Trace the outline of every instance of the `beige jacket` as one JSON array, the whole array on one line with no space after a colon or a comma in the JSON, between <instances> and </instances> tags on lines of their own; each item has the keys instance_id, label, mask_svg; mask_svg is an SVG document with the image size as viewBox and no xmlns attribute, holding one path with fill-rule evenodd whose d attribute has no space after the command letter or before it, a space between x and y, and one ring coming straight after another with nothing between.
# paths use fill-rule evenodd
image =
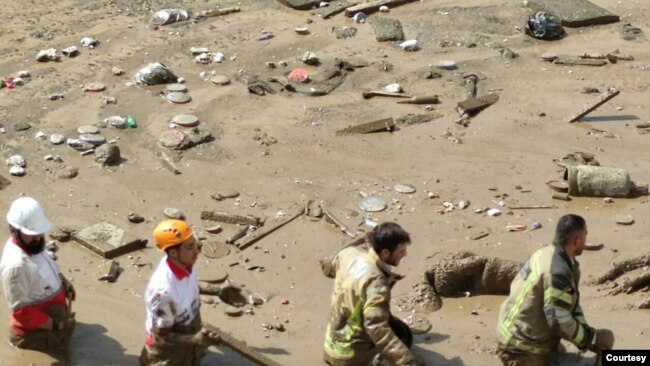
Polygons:
<instances>
[{"instance_id":1,"label":"beige jacket","mask_svg":"<svg viewBox=\"0 0 650 366\"><path fill-rule=\"evenodd\" d=\"M497 336L500 343L508 349L517 350L533 354L545 355L555 351L562 338L571 342L581 349L593 349L596 337L594 328L590 327L587 323L579 303L578 285L580 280L579 264L568 256L560 245L552 244L536 251L524 265L511 284L510 295L501 308L497 328Z\"/></svg>"},{"instance_id":2,"label":"beige jacket","mask_svg":"<svg viewBox=\"0 0 650 366\"><path fill-rule=\"evenodd\" d=\"M399 366L416 365L416 361L411 352L394 333L389 325L390 309L390 292L393 285L402 277L392 272L390 267L381 260L374 250L351 247L343 250L335 257L330 266L322 266L327 277L335 277L335 284L332 299L331 318L326 330L324 348L326 361L333 366L366 366L370 364L374 356L378 353L392 365Z\"/></svg>"}]
</instances>

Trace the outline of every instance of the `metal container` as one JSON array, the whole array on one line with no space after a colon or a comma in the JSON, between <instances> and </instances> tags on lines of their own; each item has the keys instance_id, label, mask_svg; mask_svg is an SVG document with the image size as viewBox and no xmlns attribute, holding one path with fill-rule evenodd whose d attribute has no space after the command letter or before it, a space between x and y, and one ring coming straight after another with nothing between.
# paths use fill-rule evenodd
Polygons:
<instances>
[{"instance_id":1,"label":"metal container","mask_svg":"<svg viewBox=\"0 0 650 366\"><path fill-rule=\"evenodd\" d=\"M578 165L574 166L569 166L565 174L569 184L569 195L574 196L607 197L633 197L643 193L643 189L647 192L647 186L642 186L638 187L631 179L628 172L624 169L584 165Z\"/></svg>"}]
</instances>

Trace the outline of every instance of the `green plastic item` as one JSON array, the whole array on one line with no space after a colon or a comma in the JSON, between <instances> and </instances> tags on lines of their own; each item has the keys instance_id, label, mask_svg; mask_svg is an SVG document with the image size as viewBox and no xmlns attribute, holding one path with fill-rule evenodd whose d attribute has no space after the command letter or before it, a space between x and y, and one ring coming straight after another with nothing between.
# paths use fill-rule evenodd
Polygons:
<instances>
[{"instance_id":1,"label":"green plastic item","mask_svg":"<svg viewBox=\"0 0 650 366\"><path fill-rule=\"evenodd\" d=\"M126 121L127 126L130 128L137 128L137 123L134 117L130 116L127 116Z\"/></svg>"},{"instance_id":2,"label":"green plastic item","mask_svg":"<svg viewBox=\"0 0 650 366\"><path fill-rule=\"evenodd\" d=\"M4 81L2 80L0 80L0 89L3 89L5 85Z\"/></svg>"}]
</instances>

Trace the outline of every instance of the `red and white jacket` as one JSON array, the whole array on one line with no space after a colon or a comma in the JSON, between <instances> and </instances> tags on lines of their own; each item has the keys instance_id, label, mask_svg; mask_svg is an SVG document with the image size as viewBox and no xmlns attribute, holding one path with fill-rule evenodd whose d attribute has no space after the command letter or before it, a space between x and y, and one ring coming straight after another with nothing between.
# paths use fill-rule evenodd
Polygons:
<instances>
[{"instance_id":1,"label":"red and white jacket","mask_svg":"<svg viewBox=\"0 0 650 366\"><path fill-rule=\"evenodd\" d=\"M199 313L200 304L198 280L195 272L190 268L183 268L176 265L165 256L161 261L152 276L145 293L145 300L147 313L146 324L147 337L145 343L151 347L154 343L152 335L154 328L158 329L171 328L175 325L189 325Z\"/></svg>"},{"instance_id":2,"label":"red and white jacket","mask_svg":"<svg viewBox=\"0 0 650 366\"><path fill-rule=\"evenodd\" d=\"M14 238L10 238L5 245L0 263L0 273L6 299L11 311L10 322L11 330L20 336L38 328L50 319L46 312L51 305L67 306L65 292L59 277L60 270L47 250L33 256L25 252Z\"/></svg>"}]
</instances>

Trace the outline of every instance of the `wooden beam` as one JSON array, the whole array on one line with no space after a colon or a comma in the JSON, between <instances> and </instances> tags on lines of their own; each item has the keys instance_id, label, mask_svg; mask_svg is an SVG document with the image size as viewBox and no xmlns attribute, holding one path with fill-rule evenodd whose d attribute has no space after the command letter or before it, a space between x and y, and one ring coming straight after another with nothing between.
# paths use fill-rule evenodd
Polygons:
<instances>
[{"instance_id":1,"label":"wooden beam","mask_svg":"<svg viewBox=\"0 0 650 366\"><path fill-rule=\"evenodd\" d=\"M615 89L611 88L601 95L594 101L584 106L582 111L571 118L568 123L570 123L578 121L589 114L595 110L599 107L620 94L620 90Z\"/></svg>"},{"instance_id":2,"label":"wooden beam","mask_svg":"<svg viewBox=\"0 0 650 366\"><path fill-rule=\"evenodd\" d=\"M230 334L208 323L204 323L203 326L210 331L218 334L221 339L221 343L232 349L242 356L256 364L262 366L281 366L281 364L270 359L258 351L248 346L245 342L235 338Z\"/></svg>"},{"instance_id":3,"label":"wooden beam","mask_svg":"<svg viewBox=\"0 0 650 366\"><path fill-rule=\"evenodd\" d=\"M377 0L371 1L347 8L345 11L345 15L348 17L352 17L358 12L362 12L368 15L378 11L381 6L386 6L391 9L400 5L417 1L418 0Z\"/></svg>"},{"instance_id":4,"label":"wooden beam","mask_svg":"<svg viewBox=\"0 0 650 366\"><path fill-rule=\"evenodd\" d=\"M304 214L305 210L304 204L293 209L285 216L281 220L274 224L267 224L253 232L252 234L244 238L237 246L241 251L245 249L266 236L285 225Z\"/></svg>"}]
</instances>

